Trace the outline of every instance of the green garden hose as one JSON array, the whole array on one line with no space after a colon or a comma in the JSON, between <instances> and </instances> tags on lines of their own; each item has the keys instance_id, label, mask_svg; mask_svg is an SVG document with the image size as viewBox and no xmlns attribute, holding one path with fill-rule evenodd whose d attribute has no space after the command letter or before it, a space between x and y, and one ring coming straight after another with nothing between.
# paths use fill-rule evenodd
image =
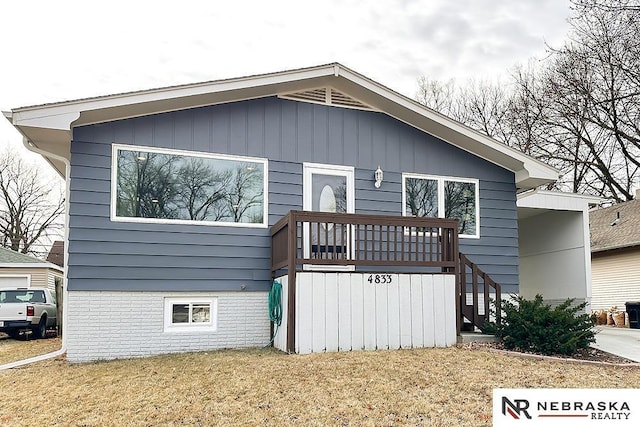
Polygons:
<instances>
[{"instance_id":1,"label":"green garden hose","mask_svg":"<svg viewBox=\"0 0 640 427\"><path fill-rule=\"evenodd\" d=\"M273 342L281 324L282 320L282 286L280 282L274 280L272 284L272 288L269 292L268 298L269 310L269 316L270 320L274 325L274 332L269 345L273 344Z\"/></svg>"}]
</instances>

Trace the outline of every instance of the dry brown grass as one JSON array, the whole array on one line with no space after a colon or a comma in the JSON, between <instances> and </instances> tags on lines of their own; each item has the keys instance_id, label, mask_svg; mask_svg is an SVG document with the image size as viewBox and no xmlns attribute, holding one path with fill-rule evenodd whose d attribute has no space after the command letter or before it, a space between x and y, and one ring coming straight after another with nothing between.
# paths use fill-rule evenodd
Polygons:
<instances>
[{"instance_id":1,"label":"dry brown grass","mask_svg":"<svg viewBox=\"0 0 640 427\"><path fill-rule=\"evenodd\" d=\"M76 365L69 365L62 358L0 373L0 425L122 426L127 425L357 425L490 426L492 418L492 389L498 387L580 387L589 388L622 387L640 383L640 367L607 367L525 359L463 348L450 348L304 355L285 355L273 350L226 351L177 355Z\"/></svg>"},{"instance_id":2,"label":"dry brown grass","mask_svg":"<svg viewBox=\"0 0 640 427\"><path fill-rule=\"evenodd\" d=\"M51 352L61 348L61 340L58 338L51 338L43 340L26 340L28 341L10 339L3 334L0 334L0 365L3 364L16 361Z\"/></svg>"}]
</instances>

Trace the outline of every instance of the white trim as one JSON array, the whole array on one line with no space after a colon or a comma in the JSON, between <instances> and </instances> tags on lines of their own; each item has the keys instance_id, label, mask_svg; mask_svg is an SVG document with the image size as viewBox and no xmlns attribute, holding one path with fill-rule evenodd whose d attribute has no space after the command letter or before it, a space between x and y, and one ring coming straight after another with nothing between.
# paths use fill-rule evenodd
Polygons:
<instances>
[{"instance_id":1,"label":"white trim","mask_svg":"<svg viewBox=\"0 0 640 427\"><path fill-rule=\"evenodd\" d=\"M187 332L191 333L198 332L212 332L217 330L217 297L210 297L204 298L200 296L195 296L191 297L164 297L164 333L174 333ZM210 317L209 322L181 324L174 324L172 321L172 309L174 304L188 304L190 307L196 304L210 305Z\"/></svg>"},{"instance_id":2,"label":"white trim","mask_svg":"<svg viewBox=\"0 0 640 427\"><path fill-rule=\"evenodd\" d=\"M303 210L311 211L312 196L311 191L311 175L315 173L320 174L346 177L347 187L347 213L355 213L355 190L354 167L350 166L321 164L304 162L303 165Z\"/></svg>"},{"instance_id":3,"label":"white trim","mask_svg":"<svg viewBox=\"0 0 640 427\"><path fill-rule=\"evenodd\" d=\"M268 159L255 157L200 152L177 149L169 149L136 145L120 144L112 144L111 175L110 220L114 222L131 222L140 223L173 224L236 227L249 228L268 228ZM117 188L117 150L140 151L163 154L205 158L212 159L259 163L263 164L263 223L242 223L218 221L204 221L177 219L166 219L117 216L116 212Z\"/></svg>"},{"instance_id":4,"label":"white trim","mask_svg":"<svg viewBox=\"0 0 640 427\"><path fill-rule=\"evenodd\" d=\"M599 204L605 199L601 197L575 193L554 191L537 189L527 191L517 194L517 201L518 207L529 207L546 209L579 211L584 209L584 204Z\"/></svg>"},{"instance_id":5,"label":"white trim","mask_svg":"<svg viewBox=\"0 0 640 427\"><path fill-rule=\"evenodd\" d=\"M318 174L345 177L347 186L347 208L346 213L355 213L355 168L351 166L322 164L305 162L303 164L303 210L308 211L312 211L312 174ZM312 270L319 270L352 271L356 268L353 266L321 266L305 265L303 269ZM353 233L351 233L352 237L348 251L350 258L355 243ZM309 237L307 227L304 227L303 234L303 242L308 242ZM303 243L304 251L304 257L307 258L310 256L308 244Z\"/></svg>"},{"instance_id":6,"label":"white trim","mask_svg":"<svg viewBox=\"0 0 640 427\"><path fill-rule=\"evenodd\" d=\"M480 189L479 180L474 178L470 178L446 176L412 173L402 173L402 216L408 216L406 210L406 178L413 178L433 180L437 182L438 200L438 218L444 218L445 206L445 200L444 195L445 191L444 186L445 181L453 182L470 183L474 184L476 188L475 195L476 225L475 234L459 234L459 238L480 239L480 200L479 195Z\"/></svg>"}]
</instances>

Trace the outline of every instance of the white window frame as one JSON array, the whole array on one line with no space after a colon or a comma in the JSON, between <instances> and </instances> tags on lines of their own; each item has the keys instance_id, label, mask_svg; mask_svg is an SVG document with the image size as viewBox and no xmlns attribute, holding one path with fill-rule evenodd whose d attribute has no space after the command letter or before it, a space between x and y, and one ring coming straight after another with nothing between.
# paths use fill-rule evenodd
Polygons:
<instances>
[{"instance_id":1,"label":"white window frame","mask_svg":"<svg viewBox=\"0 0 640 427\"><path fill-rule=\"evenodd\" d=\"M312 175L316 174L338 176L345 176L347 187L347 209L346 213L355 213L355 168L351 166L323 164L303 162L303 210L307 211L311 211L312 203ZM355 266L351 265L344 266L338 265L308 265L304 264L302 269L307 270L342 271L355 271ZM309 237L308 226L303 227L303 235L304 257L307 258L310 256L308 241ZM348 257L352 259L354 255L355 237L351 232L351 238L349 242Z\"/></svg>"},{"instance_id":2,"label":"white window frame","mask_svg":"<svg viewBox=\"0 0 640 427\"><path fill-rule=\"evenodd\" d=\"M217 297L195 297L191 298L187 297L166 297L164 300L164 332L170 333L177 332L212 332L217 330ZM180 305L190 305L190 317L191 315L191 306L199 304L205 304L210 306L210 321L206 323L201 322L195 323L181 323L177 324L173 323L173 306L177 304Z\"/></svg>"},{"instance_id":3,"label":"white window frame","mask_svg":"<svg viewBox=\"0 0 640 427\"><path fill-rule=\"evenodd\" d=\"M480 239L480 216L479 179L446 176L442 176L411 173L402 173L402 216L409 216L406 211L406 178L412 178L433 180L437 182L438 204L438 218L444 218L445 206L445 199L444 195L445 191L445 181L453 182L468 183L474 184L476 189L475 194L476 224L475 234L459 234L459 238L465 238Z\"/></svg>"},{"instance_id":4,"label":"white window frame","mask_svg":"<svg viewBox=\"0 0 640 427\"><path fill-rule=\"evenodd\" d=\"M161 224L177 224L238 227L257 228L268 228L268 159L262 158L198 152L175 149L170 149L124 144L112 144L111 177L111 191L110 220L116 222L158 223ZM171 155L198 157L212 159L259 163L263 164L263 223L246 223L215 221L205 221L178 219L130 217L117 216L116 208L117 206L117 157L118 150L139 151Z\"/></svg>"},{"instance_id":5,"label":"white window frame","mask_svg":"<svg viewBox=\"0 0 640 427\"><path fill-rule=\"evenodd\" d=\"M312 174L317 174L339 176L343 176L346 178L347 188L347 213L355 213L355 188L354 167L350 166L333 165L303 162L303 193L304 197L303 204L303 210L307 211L311 211L312 199L311 189L312 181Z\"/></svg>"}]
</instances>

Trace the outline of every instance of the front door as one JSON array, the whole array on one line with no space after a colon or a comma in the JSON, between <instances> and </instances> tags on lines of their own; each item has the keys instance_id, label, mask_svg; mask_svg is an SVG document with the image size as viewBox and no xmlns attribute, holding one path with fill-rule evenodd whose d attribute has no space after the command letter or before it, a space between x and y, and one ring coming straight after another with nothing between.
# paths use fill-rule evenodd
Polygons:
<instances>
[{"instance_id":1,"label":"front door","mask_svg":"<svg viewBox=\"0 0 640 427\"><path fill-rule=\"evenodd\" d=\"M354 186L354 171L353 167L304 163L303 210L338 213L354 213L355 209ZM351 244L347 227L337 224L327 223L308 227L304 226L305 252L305 257L330 259L349 258Z\"/></svg>"}]
</instances>

